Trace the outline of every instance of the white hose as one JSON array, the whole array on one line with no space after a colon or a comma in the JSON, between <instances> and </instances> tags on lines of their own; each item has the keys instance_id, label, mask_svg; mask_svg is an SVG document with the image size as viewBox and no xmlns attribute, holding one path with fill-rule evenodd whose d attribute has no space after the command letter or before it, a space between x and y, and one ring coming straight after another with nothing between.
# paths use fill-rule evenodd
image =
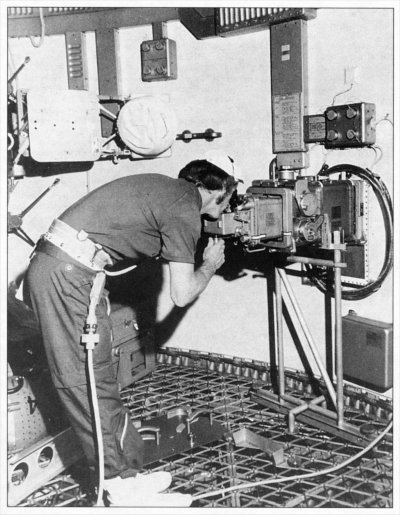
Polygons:
<instances>
[{"instance_id":1,"label":"white hose","mask_svg":"<svg viewBox=\"0 0 400 515\"><path fill-rule=\"evenodd\" d=\"M93 351L96 345L99 341L99 336L97 333L97 327L96 308L101 297L105 282L105 272L98 272L95 276L90 294L90 300L88 314L86 321L87 333L82 335L82 342L85 343L85 348L87 352L87 358L89 377L89 384L90 392L94 414L96 437L98 448L98 473L99 477L97 499L97 506L104 506L102 499L104 487L104 449L100 415L96 388L96 384L93 363Z\"/></svg>"},{"instance_id":2,"label":"white hose","mask_svg":"<svg viewBox=\"0 0 400 515\"><path fill-rule=\"evenodd\" d=\"M93 364L93 352L92 348L87 350L88 363L89 379L91 396L93 407L95 423L97 444L98 444L98 461L99 477L97 497L97 506L104 506L102 498L103 497L104 483L104 451L99 408L98 404L98 400L96 392L96 385Z\"/></svg>"},{"instance_id":3,"label":"white hose","mask_svg":"<svg viewBox=\"0 0 400 515\"><path fill-rule=\"evenodd\" d=\"M96 437L98 448L98 479L97 506L104 506L103 502L104 480L104 449L100 415L97 394L95 377L93 363L93 351L98 340L92 332L91 334L82 335L83 341L86 345L88 365L90 393L91 397L94 414ZM107 272L104 270L96 274L90 294L90 300L88 314L86 321L87 326L93 331L93 328L97 327L96 308L101 297L105 282L106 275L120 275L134 269L138 265L134 265L118 272ZM109 313L109 302L106 309Z\"/></svg>"}]
</instances>

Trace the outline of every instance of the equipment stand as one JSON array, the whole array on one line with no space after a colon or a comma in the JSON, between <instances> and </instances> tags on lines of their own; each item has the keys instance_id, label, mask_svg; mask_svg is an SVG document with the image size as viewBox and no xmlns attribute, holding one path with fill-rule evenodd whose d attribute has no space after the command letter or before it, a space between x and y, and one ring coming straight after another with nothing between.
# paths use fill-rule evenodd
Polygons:
<instances>
[{"instance_id":1,"label":"equipment stand","mask_svg":"<svg viewBox=\"0 0 400 515\"><path fill-rule=\"evenodd\" d=\"M288 414L288 420L289 432L296 432L295 416L299 420L313 424L320 428L351 441L357 443L367 440L366 436L361 433L359 428L344 421L343 369L342 330L342 312L341 269L347 265L341 262L341 251L346 247L338 242L338 233L333 233L334 241L329 248L334 251L334 260L329 260L292 256L288 256L288 261L294 263L306 263L334 268L335 328L336 370L336 389L320 357L297 300L288 280L285 269L281 268L275 268L275 293L276 307L275 312L277 343L278 371L278 395L274 394L261 388L252 393L253 400ZM292 396L285 393L285 378L282 307L282 283L285 288L292 306L304 333L305 338L319 369L335 411L326 408L326 400L323 395L308 402Z\"/></svg>"}]
</instances>

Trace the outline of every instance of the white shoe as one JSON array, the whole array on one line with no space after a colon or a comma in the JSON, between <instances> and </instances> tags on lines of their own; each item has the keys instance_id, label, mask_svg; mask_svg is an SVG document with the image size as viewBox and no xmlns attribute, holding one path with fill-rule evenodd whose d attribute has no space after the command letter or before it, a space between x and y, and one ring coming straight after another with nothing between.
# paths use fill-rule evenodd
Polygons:
<instances>
[{"instance_id":1,"label":"white shoe","mask_svg":"<svg viewBox=\"0 0 400 515\"><path fill-rule=\"evenodd\" d=\"M135 477L128 477L123 479L119 476L104 481L104 489L108 491L110 490L115 491L124 490L128 489L136 492L141 491L151 493L151 492L158 493L163 491L169 487L172 481L172 477L169 472L161 471L145 474L138 473Z\"/></svg>"},{"instance_id":2,"label":"white shoe","mask_svg":"<svg viewBox=\"0 0 400 515\"><path fill-rule=\"evenodd\" d=\"M108 492L108 498L109 506L130 507L189 507L192 502L192 496L188 494L174 493L161 493L145 491L125 489L121 488L117 491Z\"/></svg>"}]
</instances>

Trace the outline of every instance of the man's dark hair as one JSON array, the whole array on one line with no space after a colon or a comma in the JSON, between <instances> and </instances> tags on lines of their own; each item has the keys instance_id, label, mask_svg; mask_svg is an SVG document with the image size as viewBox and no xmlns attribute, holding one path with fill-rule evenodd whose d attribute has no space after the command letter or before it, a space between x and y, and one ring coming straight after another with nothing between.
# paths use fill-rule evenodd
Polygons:
<instances>
[{"instance_id":1,"label":"man's dark hair","mask_svg":"<svg viewBox=\"0 0 400 515\"><path fill-rule=\"evenodd\" d=\"M179 173L178 177L193 183L198 187L201 187L210 191L218 190L224 193L217 203L221 203L226 197L231 195L235 190L238 183L234 177L215 165L206 160L194 160L187 164Z\"/></svg>"}]
</instances>

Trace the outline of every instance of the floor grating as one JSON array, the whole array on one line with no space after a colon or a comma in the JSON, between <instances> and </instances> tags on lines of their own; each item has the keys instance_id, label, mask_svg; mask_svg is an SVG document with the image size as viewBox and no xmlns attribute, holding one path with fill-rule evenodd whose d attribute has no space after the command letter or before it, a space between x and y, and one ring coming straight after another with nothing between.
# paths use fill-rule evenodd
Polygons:
<instances>
[{"instance_id":1,"label":"floor grating","mask_svg":"<svg viewBox=\"0 0 400 515\"><path fill-rule=\"evenodd\" d=\"M178 406L187 406L194 410L207 410L230 433L244 428L279 443L283 448L287 466L276 466L266 453L256 448L238 447L228 437L198 446L150 464L149 469L170 471L174 478L170 490L198 496L237 485L285 478L286 481L254 486L195 500L191 507L228 508L232 507L251 508L304 507L309 508L392 507L392 440L389 433L373 448L361 457L332 474L324 471L340 464L360 451L362 447L300 422L295 434L289 433L285 416L255 403L250 398L250 390L269 378L261 368L247 361L243 363L236 359L227 363L220 355L211 355L211 362L202 354L181 353L169 350L158 356L157 366L154 372L121 391L121 396L131 415L132 422L138 424L150 418L162 415ZM94 500L74 476L74 470L68 470L25 499L19 506L91 506ZM390 405L372 398L371 403L363 391L346 397L345 420L355 425L372 425L379 431L385 428L390 417ZM302 376L295 374L286 381L292 388L291 394L301 397L309 395ZM321 472L313 477L301 478L303 474Z\"/></svg>"}]
</instances>

